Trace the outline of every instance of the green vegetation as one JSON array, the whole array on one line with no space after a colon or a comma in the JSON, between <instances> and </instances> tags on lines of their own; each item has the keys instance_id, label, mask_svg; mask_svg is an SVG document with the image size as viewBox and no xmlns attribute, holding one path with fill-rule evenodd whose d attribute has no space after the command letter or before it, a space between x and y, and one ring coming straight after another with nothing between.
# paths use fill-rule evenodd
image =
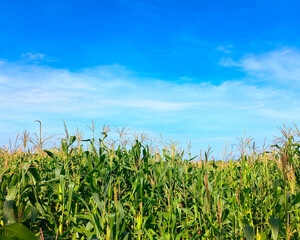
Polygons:
<instances>
[{"instance_id":1,"label":"green vegetation","mask_svg":"<svg viewBox=\"0 0 300 240\"><path fill-rule=\"evenodd\" d=\"M104 129L100 139L93 138L82 142L82 133L77 130L77 136L70 136L66 127L66 138L61 140L61 147L43 150L46 140L42 138L41 130L31 142L36 146L34 151L28 151L29 134L24 132L21 146L0 149L0 239L33 239L32 232L39 239L175 239L300 239L300 151L298 141L300 136L299 129L281 128L283 135L269 151L257 152L248 138L241 146L240 157L236 160L218 161L210 160L207 151L201 159L184 158L184 153L176 150L174 145L162 148L159 152L152 151L150 145L137 138L129 149L125 144L107 143L108 128ZM85 143L89 145L87 151L82 147Z\"/></svg>"}]
</instances>

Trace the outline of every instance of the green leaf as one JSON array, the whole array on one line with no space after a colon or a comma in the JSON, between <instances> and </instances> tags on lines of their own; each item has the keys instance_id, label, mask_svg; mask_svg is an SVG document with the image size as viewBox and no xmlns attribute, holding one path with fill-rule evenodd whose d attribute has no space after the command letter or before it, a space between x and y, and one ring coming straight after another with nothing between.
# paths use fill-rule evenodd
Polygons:
<instances>
[{"instance_id":1,"label":"green leaf","mask_svg":"<svg viewBox=\"0 0 300 240\"><path fill-rule=\"evenodd\" d=\"M300 192L299 192L295 195L293 195L293 199L290 205L291 208L293 206L300 202Z\"/></svg>"},{"instance_id":2,"label":"green leaf","mask_svg":"<svg viewBox=\"0 0 300 240\"><path fill-rule=\"evenodd\" d=\"M44 152L46 152L48 156L52 158L53 159L55 159L55 157L53 153L47 150L44 150Z\"/></svg>"},{"instance_id":3,"label":"green leaf","mask_svg":"<svg viewBox=\"0 0 300 240\"><path fill-rule=\"evenodd\" d=\"M40 175L39 175L37 170L35 166L32 164L31 164L29 168L29 171L33 176L36 182L40 182L41 180Z\"/></svg>"},{"instance_id":4,"label":"green leaf","mask_svg":"<svg viewBox=\"0 0 300 240\"><path fill-rule=\"evenodd\" d=\"M76 140L76 136L71 136L69 142L69 148Z\"/></svg>"},{"instance_id":5,"label":"green leaf","mask_svg":"<svg viewBox=\"0 0 300 240\"><path fill-rule=\"evenodd\" d=\"M72 201L72 197L75 185L75 184L74 182L70 182L69 185L69 195L68 197L67 210L69 214L70 212Z\"/></svg>"},{"instance_id":6,"label":"green leaf","mask_svg":"<svg viewBox=\"0 0 300 240\"><path fill-rule=\"evenodd\" d=\"M225 209L222 213L221 222L224 222L229 214L229 210L227 209Z\"/></svg>"},{"instance_id":7,"label":"green leaf","mask_svg":"<svg viewBox=\"0 0 300 240\"><path fill-rule=\"evenodd\" d=\"M15 202L14 200L7 200L9 201L5 201L3 205L3 219L4 225L11 224L16 222L16 218L14 213L14 209L13 209Z\"/></svg>"},{"instance_id":8,"label":"green leaf","mask_svg":"<svg viewBox=\"0 0 300 240\"><path fill-rule=\"evenodd\" d=\"M55 178L59 178L60 175L62 170L62 166L57 164L55 168Z\"/></svg>"},{"instance_id":9,"label":"green leaf","mask_svg":"<svg viewBox=\"0 0 300 240\"><path fill-rule=\"evenodd\" d=\"M273 190L274 198L277 199L278 190L279 182L280 181L276 180L273 182Z\"/></svg>"},{"instance_id":10,"label":"green leaf","mask_svg":"<svg viewBox=\"0 0 300 240\"><path fill-rule=\"evenodd\" d=\"M2 228L6 232L6 236L2 236L1 235L0 240L8 239L23 240L36 240L38 239L31 231L21 224L19 223L15 223L6 226Z\"/></svg>"},{"instance_id":11,"label":"green leaf","mask_svg":"<svg viewBox=\"0 0 300 240\"><path fill-rule=\"evenodd\" d=\"M245 235L247 240L252 240L256 239L253 237L255 236L253 226L247 225L249 226L245 226L244 229Z\"/></svg>"},{"instance_id":12,"label":"green leaf","mask_svg":"<svg viewBox=\"0 0 300 240\"><path fill-rule=\"evenodd\" d=\"M61 141L61 145L63 153L66 155L68 154L68 147L67 140L66 139L62 139Z\"/></svg>"},{"instance_id":13,"label":"green leaf","mask_svg":"<svg viewBox=\"0 0 300 240\"><path fill-rule=\"evenodd\" d=\"M126 232L122 233L122 234L120 238L122 240L128 240L129 238L129 232Z\"/></svg>"},{"instance_id":14,"label":"green leaf","mask_svg":"<svg viewBox=\"0 0 300 240\"><path fill-rule=\"evenodd\" d=\"M31 206L31 227L32 227L37 216L38 212L37 208L33 206Z\"/></svg>"},{"instance_id":15,"label":"green leaf","mask_svg":"<svg viewBox=\"0 0 300 240\"><path fill-rule=\"evenodd\" d=\"M269 222L271 226L272 236L274 240L277 240L279 231L280 223L280 219L278 218L271 218L270 217Z\"/></svg>"}]
</instances>

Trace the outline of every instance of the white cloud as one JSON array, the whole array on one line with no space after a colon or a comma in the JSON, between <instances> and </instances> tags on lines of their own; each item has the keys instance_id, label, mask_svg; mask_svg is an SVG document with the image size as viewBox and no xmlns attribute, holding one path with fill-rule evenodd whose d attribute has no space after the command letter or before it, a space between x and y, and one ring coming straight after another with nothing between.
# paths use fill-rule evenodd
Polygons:
<instances>
[{"instance_id":1,"label":"white cloud","mask_svg":"<svg viewBox=\"0 0 300 240\"><path fill-rule=\"evenodd\" d=\"M205 147L209 144L220 144L220 140L231 139L242 135L245 129L251 134L257 134L264 137L284 122L300 123L300 101L297 90L294 86L290 88L280 88L276 86L250 83L242 79L235 81L226 81L217 85L208 82L194 83L184 82L182 77L180 83L142 77L123 66L117 65L96 67L75 72L30 64L12 63L3 61L0 68L0 132L15 131L3 127L7 122L21 130L34 120L39 119L52 123L52 129L63 129L57 123L61 123L62 119L67 119L71 122L80 121L86 124L92 119L99 118L105 124L117 124L154 132L161 132L165 135L184 140L188 138ZM260 55L247 56L235 62L231 60L224 61L224 65L237 67L249 74L253 74L258 79L275 77L280 82L286 72L289 81L297 81L295 76L300 75L298 65L289 59L297 60L300 55L298 51L286 50L282 50Z\"/></svg>"},{"instance_id":2,"label":"white cloud","mask_svg":"<svg viewBox=\"0 0 300 240\"><path fill-rule=\"evenodd\" d=\"M169 102L165 101L145 100L137 100L139 101L133 100L126 101L121 100L109 99L104 100L106 101L101 101L102 104L103 102L106 106L119 107L140 108L146 109L144 110L159 111L178 111L190 108L196 105L197 105L197 103L193 103L185 102L187 103L181 102Z\"/></svg>"},{"instance_id":3,"label":"white cloud","mask_svg":"<svg viewBox=\"0 0 300 240\"><path fill-rule=\"evenodd\" d=\"M30 111L36 111L59 112L63 105L65 112L73 112L112 107L127 108L141 108L152 111L177 111L191 107L194 104L187 101L180 101L156 100L150 92L152 83L141 83L134 75L132 81L122 66L105 66L92 69L87 69L81 72L76 73L65 70L60 70L43 67L28 65L18 65L8 63L0 68L0 79L6 80L1 82L6 89L1 92L0 97L1 103L0 108L7 109L24 110L24 106ZM157 95L163 93L162 89L157 89L152 92Z\"/></svg>"},{"instance_id":4,"label":"white cloud","mask_svg":"<svg viewBox=\"0 0 300 240\"><path fill-rule=\"evenodd\" d=\"M291 98L295 95L293 91L283 90L270 87L262 87L251 85L241 81L226 81L219 85L206 82L197 84L183 83L177 83L154 79L139 78L136 74L119 65L103 66L92 69L86 69L80 72L74 72L30 65L22 65L7 63L0 67L1 90L0 99L0 109L8 109L49 112L64 112L69 113L90 111L94 112L101 109L108 111L127 108L135 109L139 111L166 112L199 111L210 111L210 113L226 110L231 111L252 111L262 109L261 113L266 109L273 109L279 112L281 107L286 111L286 107L283 108L284 103L288 103L293 106Z\"/></svg>"},{"instance_id":5,"label":"white cloud","mask_svg":"<svg viewBox=\"0 0 300 240\"><path fill-rule=\"evenodd\" d=\"M233 51L231 49L234 47L232 45L228 45L226 46L220 46L215 49L218 51L219 51L229 54Z\"/></svg>"},{"instance_id":6,"label":"white cloud","mask_svg":"<svg viewBox=\"0 0 300 240\"><path fill-rule=\"evenodd\" d=\"M24 53L22 54L22 58L27 61L36 61L43 60L45 58L45 54L39 53L34 53L28 52L30 53Z\"/></svg>"},{"instance_id":7,"label":"white cloud","mask_svg":"<svg viewBox=\"0 0 300 240\"><path fill-rule=\"evenodd\" d=\"M268 81L272 83L280 83L285 85L296 84L298 88L300 85L300 50L296 49L288 48L284 48L282 49L276 50L262 54L250 54L237 61L235 61L229 58L223 59L221 60L220 64L224 66L231 67L237 67L248 74L249 76L254 77L261 81Z\"/></svg>"}]
</instances>

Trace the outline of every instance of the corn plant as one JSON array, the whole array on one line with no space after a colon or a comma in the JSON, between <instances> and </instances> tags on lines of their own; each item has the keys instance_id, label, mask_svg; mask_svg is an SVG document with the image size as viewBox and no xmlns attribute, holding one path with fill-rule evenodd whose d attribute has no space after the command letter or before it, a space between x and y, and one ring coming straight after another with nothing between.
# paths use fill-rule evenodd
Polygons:
<instances>
[{"instance_id":1,"label":"corn plant","mask_svg":"<svg viewBox=\"0 0 300 240\"><path fill-rule=\"evenodd\" d=\"M241 154L237 160L227 158L221 161L215 161L210 155L210 149L198 160L190 156L186 159L183 151L179 150L174 143L154 152L144 137L135 137L130 147L121 140L119 145L114 141L107 142L109 127L104 127L99 139L96 139L94 122L91 127L93 134L93 139L82 139L82 135L78 129L76 136L71 136L67 130L59 148L44 149L41 136L37 137L39 152L30 152L25 145L18 150L0 149L0 239L22 239L22 236L14 236L11 229L17 228L39 239L110 239L117 240L136 239L171 240L189 239L300 239L300 204L299 169L300 153L298 140L299 136L298 129L282 129L283 137L268 151L258 152L249 139L241 145ZM82 143L87 143L88 147L84 148ZM125 136L121 130L120 136Z\"/></svg>"}]
</instances>

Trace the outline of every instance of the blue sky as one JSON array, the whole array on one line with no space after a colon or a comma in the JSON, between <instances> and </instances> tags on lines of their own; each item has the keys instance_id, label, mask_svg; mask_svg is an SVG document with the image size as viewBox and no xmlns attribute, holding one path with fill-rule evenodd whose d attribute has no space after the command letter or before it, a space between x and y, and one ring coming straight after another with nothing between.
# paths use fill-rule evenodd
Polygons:
<instances>
[{"instance_id":1,"label":"blue sky","mask_svg":"<svg viewBox=\"0 0 300 240\"><path fill-rule=\"evenodd\" d=\"M10 138L26 129L32 133L37 130L36 119L42 120L46 134L63 133L63 118L67 123L71 132L78 126L88 134L87 126L93 119L100 130L103 124L120 127L127 127L133 131L146 131L152 136L159 135L180 142L184 148L187 140L191 140L194 154L211 144L217 159L226 142L230 144L237 143L236 138L245 135L252 136L260 146L266 136L269 142L283 124L300 123L300 16L298 12L300 5L299 1L194 1L151 0L130 1L126 0L104 1L0 1L0 145L6 144Z\"/></svg>"}]
</instances>

